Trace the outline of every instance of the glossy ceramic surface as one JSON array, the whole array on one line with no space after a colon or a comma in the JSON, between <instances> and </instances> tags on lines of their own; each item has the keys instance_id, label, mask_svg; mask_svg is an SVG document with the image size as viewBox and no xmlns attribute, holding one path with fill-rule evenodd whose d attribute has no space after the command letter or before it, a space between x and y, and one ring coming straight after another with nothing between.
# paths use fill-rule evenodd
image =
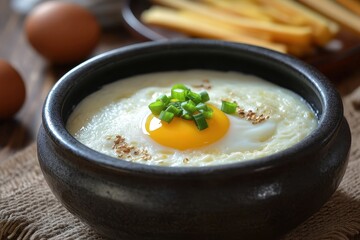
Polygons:
<instances>
[{"instance_id":1,"label":"glossy ceramic surface","mask_svg":"<svg viewBox=\"0 0 360 240\"><path fill-rule=\"evenodd\" d=\"M351 139L348 124L344 118L341 99L333 87L324 77L311 67L291 57L260 48L244 45L202 40L153 42L129 46L106 53L89 60L75 68L61 78L49 94L44 106L43 123L38 135L38 159L46 180L55 195L69 211L100 233L114 239L272 239L286 233L309 217L325 203L338 187L346 168ZM143 73L187 69L208 69L226 71L237 71L255 75L296 92L306 99L319 116L319 127L309 136L295 146L268 157L225 165L194 168L188 167L174 168L143 165L112 158L92 150L81 144L66 131L65 126L66 121L73 108L86 96L95 91L105 84L123 78Z\"/></svg>"}]
</instances>

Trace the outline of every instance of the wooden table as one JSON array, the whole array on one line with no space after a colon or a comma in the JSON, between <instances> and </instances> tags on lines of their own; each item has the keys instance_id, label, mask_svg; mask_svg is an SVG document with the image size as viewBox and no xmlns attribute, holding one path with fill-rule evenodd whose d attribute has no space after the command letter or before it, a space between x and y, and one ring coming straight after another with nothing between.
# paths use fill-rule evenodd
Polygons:
<instances>
[{"instance_id":1,"label":"wooden table","mask_svg":"<svg viewBox=\"0 0 360 240\"><path fill-rule=\"evenodd\" d=\"M10 120L0 121L0 161L4 161L9 156L23 149L36 140L38 129L41 123L41 116L42 106L47 94L56 81L67 71L75 66L54 66L45 60L34 51L27 41L23 31L24 16L13 11L10 6L10 0L0 0L0 58L7 60L17 69L22 76L25 82L27 91L26 101L20 112ZM112 49L139 41L129 34L121 25L119 20L119 23L110 28L104 29L100 43L95 50L93 55ZM350 75L334 82L341 94L345 95L360 85L360 69L348 74Z\"/></svg>"},{"instance_id":2,"label":"wooden table","mask_svg":"<svg viewBox=\"0 0 360 240\"><path fill-rule=\"evenodd\" d=\"M25 17L21 14L14 11L11 7L10 0L0 0L0 58L9 61L19 72L25 82L27 92L26 101L22 108L13 119L5 120L0 121L0 161L4 160L9 156L23 149L31 143L35 141L39 127L41 123L41 113L43 103L49 91L55 83L62 75L76 65L62 66L55 66L48 62L35 52L35 51L28 43L23 30L23 24ZM92 55L94 55L116 48L133 43L137 41L120 25L120 20L119 24L109 28L103 29L103 33L99 44Z\"/></svg>"}]
</instances>

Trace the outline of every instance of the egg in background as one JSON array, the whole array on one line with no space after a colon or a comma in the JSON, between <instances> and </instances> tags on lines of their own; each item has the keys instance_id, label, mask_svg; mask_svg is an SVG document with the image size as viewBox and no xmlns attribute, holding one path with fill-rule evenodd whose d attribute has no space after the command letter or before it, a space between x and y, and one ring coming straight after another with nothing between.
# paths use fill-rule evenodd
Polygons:
<instances>
[{"instance_id":1,"label":"egg in background","mask_svg":"<svg viewBox=\"0 0 360 240\"><path fill-rule=\"evenodd\" d=\"M4 60L0 59L0 120L10 118L16 114L21 108L25 100L26 94L26 90L24 82L21 76L15 68L11 64Z\"/></svg>"},{"instance_id":2,"label":"egg in background","mask_svg":"<svg viewBox=\"0 0 360 240\"><path fill-rule=\"evenodd\" d=\"M25 19L25 32L29 42L37 52L51 62L59 64L67 64L81 61L90 55L98 43L100 36L100 27L96 19L88 10L81 6L74 3L61 1L46 1L36 6Z\"/></svg>"}]
</instances>

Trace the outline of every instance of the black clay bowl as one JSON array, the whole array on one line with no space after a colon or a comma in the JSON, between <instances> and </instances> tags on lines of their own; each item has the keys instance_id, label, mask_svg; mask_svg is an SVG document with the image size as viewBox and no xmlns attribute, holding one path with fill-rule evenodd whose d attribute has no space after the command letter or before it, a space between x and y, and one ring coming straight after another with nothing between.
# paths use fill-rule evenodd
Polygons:
<instances>
[{"instance_id":1,"label":"black clay bowl","mask_svg":"<svg viewBox=\"0 0 360 240\"><path fill-rule=\"evenodd\" d=\"M338 187L346 168L351 139L348 125L343 116L343 109L341 99L335 89L324 77L311 67L291 57L260 48L244 45L202 40L184 40L180 41L154 42L129 46L106 53L89 60L78 66L62 77L50 92L45 103L43 113L43 123L38 136L38 158L46 180L56 196L69 211L100 233L114 239L269 239L279 237L301 223L315 212L325 203ZM107 83L130 76L152 72L187 69L207 69L225 71L231 70L255 75L296 92L304 98L318 114L319 126L306 138L290 148L267 157L232 164L206 167L162 167L137 164L109 157L88 148L71 136L65 128L65 124L74 107L85 97Z\"/></svg>"}]
</instances>

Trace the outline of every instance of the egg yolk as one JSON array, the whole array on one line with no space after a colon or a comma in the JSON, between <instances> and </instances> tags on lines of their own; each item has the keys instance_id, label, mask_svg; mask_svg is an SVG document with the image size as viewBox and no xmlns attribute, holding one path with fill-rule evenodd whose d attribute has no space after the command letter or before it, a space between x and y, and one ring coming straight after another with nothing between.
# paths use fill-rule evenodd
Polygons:
<instances>
[{"instance_id":1,"label":"egg yolk","mask_svg":"<svg viewBox=\"0 0 360 240\"><path fill-rule=\"evenodd\" d=\"M208 127L209 128L199 131L194 121L182 119L183 118L176 117L169 123L160 120L151 113L145 120L144 128L144 133L149 135L154 141L164 146L180 150L183 150L199 148L213 143L222 138L227 132L230 124L227 116L220 110L213 106L211 106L213 110L213 115L211 119L207 119Z\"/></svg>"}]
</instances>

